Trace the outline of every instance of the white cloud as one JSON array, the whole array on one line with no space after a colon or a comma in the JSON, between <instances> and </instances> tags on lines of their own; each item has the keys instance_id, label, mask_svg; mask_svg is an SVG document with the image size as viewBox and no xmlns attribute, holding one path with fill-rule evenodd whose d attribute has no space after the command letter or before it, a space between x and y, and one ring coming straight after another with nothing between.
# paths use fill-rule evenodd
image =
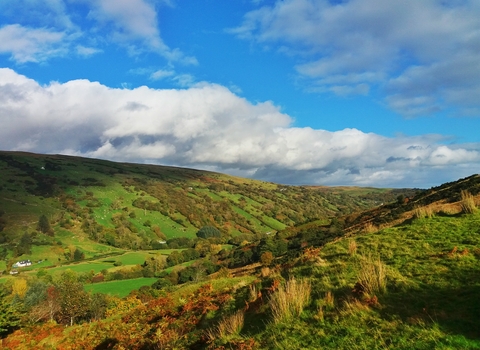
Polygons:
<instances>
[{"instance_id":1,"label":"white cloud","mask_svg":"<svg viewBox=\"0 0 480 350\"><path fill-rule=\"evenodd\" d=\"M297 72L303 77L319 92L332 92L340 95L356 93L363 94L368 92L370 87L379 87L383 90L392 108L406 115L423 114L453 106L471 111L478 110L480 103L477 93L480 87L480 2L471 0L448 2L437 0L416 1L352 0L337 2L325 0L286 0L276 2L272 5L262 7L245 15L243 23L230 31L242 38L253 40L263 45L278 44L279 50L298 56ZM424 102L419 104L418 97L423 98Z\"/></svg>"},{"instance_id":2,"label":"white cloud","mask_svg":"<svg viewBox=\"0 0 480 350\"><path fill-rule=\"evenodd\" d=\"M193 75L189 74L181 74L174 76L172 79L178 86L183 87L189 87L194 85L195 83L195 79Z\"/></svg>"},{"instance_id":3,"label":"white cloud","mask_svg":"<svg viewBox=\"0 0 480 350\"><path fill-rule=\"evenodd\" d=\"M77 45L76 50L78 55L85 57L89 57L98 53L102 52L102 50L96 48L90 47L86 47L82 45Z\"/></svg>"},{"instance_id":4,"label":"white cloud","mask_svg":"<svg viewBox=\"0 0 480 350\"><path fill-rule=\"evenodd\" d=\"M161 69L154 72L150 75L150 78L154 80L161 80L168 77L175 75L175 71L170 69L165 70Z\"/></svg>"},{"instance_id":5,"label":"white cloud","mask_svg":"<svg viewBox=\"0 0 480 350\"><path fill-rule=\"evenodd\" d=\"M115 89L87 80L75 80L64 83L53 82L45 87L9 69L0 69L0 149L29 151L47 153L65 153L123 161L158 163L201 168L257 177L265 180L299 184L353 184L383 186L422 186L444 182L469 175L477 171L480 164L480 144L456 145L444 146L441 136L427 135L412 137L401 136L390 138L354 129L346 129L334 132L309 128L293 128L291 118L270 102L253 104L220 85L204 83L185 89L156 90L144 86L133 89Z\"/></svg>"},{"instance_id":6,"label":"white cloud","mask_svg":"<svg viewBox=\"0 0 480 350\"><path fill-rule=\"evenodd\" d=\"M173 49L169 48L162 40L160 33L156 9L150 2L143 0L88 0L91 7L89 17L96 20L103 25L109 27L110 35L113 40L129 47L133 53L145 47L164 56L168 61L176 61L192 65L199 64L194 57L186 56L177 48ZM140 42L140 46L134 44Z\"/></svg>"},{"instance_id":7,"label":"white cloud","mask_svg":"<svg viewBox=\"0 0 480 350\"><path fill-rule=\"evenodd\" d=\"M9 24L0 29L0 53L12 54L12 59L20 63L44 61L52 57L62 56L72 52L84 57L88 57L102 51L100 45L111 43L119 44L126 48L129 53L135 55L145 52L154 52L162 56L169 62L181 63L185 65L198 65L195 57L185 55L179 48L171 48L162 40L155 2L147 0L72 0L68 1L60 0L1 0L0 5L0 14ZM87 19L82 18L84 9L88 13ZM171 5L170 1L162 1L166 5Z\"/></svg>"},{"instance_id":8,"label":"white cloud","mask_svg":"<svg viewBox=\"0 0 480 350\"><path fill-rule=\"evenodd\" d=\"M64 56L68 50L64 41L66 33L47 29L34 29L21 26L17 24L3 26L0 30L0 53L11 54L11 58L19 63L32 62L41 62L53 56Z\"/></svg>"}]
</instances>

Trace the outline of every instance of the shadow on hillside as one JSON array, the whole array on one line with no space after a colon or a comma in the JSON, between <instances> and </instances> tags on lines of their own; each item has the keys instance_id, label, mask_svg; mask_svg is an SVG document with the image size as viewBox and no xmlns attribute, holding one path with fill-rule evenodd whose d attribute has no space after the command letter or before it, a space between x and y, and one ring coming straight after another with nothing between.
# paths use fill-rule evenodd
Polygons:
<instances>
[{"instance_id":1,"label":"shadow on hillside","mask_svg":"<svg viewBox=\"0 0 480 350\"><path fill-rule=\"evenodd\" d=\"M471 339L480 339L480 274L477 272L470 271L468 278L471 282L461 287L451 287L447 286L443 287L431 285L423 285L417 288L399 291L391 290L380 300L383 307L381 311L382 317L389 319L393 315L398 315L405 322L414 324L419 322L428 323L435 322L445 331L452 334L459 334Z\"/></svg>"},{"instance_id":2,"label":"shadow on hillside","mask_svg":"<svg viewBox=\"0 0 480 350\"><path fill-rule=\"evenodd\" d=\"M116 348L114 347L118 344L118 340L116 339L111 338L107 338L104 340L98 345L93 349L98 350L106 350Z\"/></svg>"}]
</instances>

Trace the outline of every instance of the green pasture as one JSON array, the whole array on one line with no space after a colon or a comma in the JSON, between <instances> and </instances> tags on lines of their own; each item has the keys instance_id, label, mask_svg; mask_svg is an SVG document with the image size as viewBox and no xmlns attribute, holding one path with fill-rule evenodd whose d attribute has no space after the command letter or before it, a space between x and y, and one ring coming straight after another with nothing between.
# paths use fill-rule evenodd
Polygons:
<instances>
[{"instance_id":1,"label":"green pasture","mask_svg":"<svg viewBox=\"0 0 480 350\"><path fill-rule=\"evenodd\" d=\"M60 274L67 270L71 270L77 273L86 273L93 270L96 274L97 273L105 269L109 269L113 267L113 263L104 263L94 261L96 262L84 262L76 264L70 264L52 268L48 269L47 271L52 274Z\"/></svg>"},{"instance_id":2,"label":"green pasture","mask_svg":"<svg viewBox=\"0 0 480 350\"><path fill-rule=\"evenodd\" d=\"M139 278L135 279L123 280L103 282L85 285L85 290L89 292L96 293L100 293L114 295L120 297L124 297L128 295L131 291L136 290L143 286L149 286L156 282L158 278Z\"/></svg>"},{"instance_id":3,"label":"green pasture","mask_svg":"<svg viewBox=\"0 0 480 350\"><path fill-rule=\"evenodd\" d=\"M266 216L262 216L262 219L261 219L264 224L274 229L275 230L282 230L286 228L286 225L273 218Z\"/></svg>"},{"instance_id":4,"label":"green pasture","mask_svg":"<svg viewBox=\"0 0 480 350\"><path fill-rule=\"evenodd\" d=\"M110 257L102 259L101 260L105 262L116 261L122 262L122 266L129 265L140 265L144 263L148 258L158 254L157 251L139 251L137 252L131 252L125 253L121 255L115 256L110 258Z\"/></svg>"}]
</instances>

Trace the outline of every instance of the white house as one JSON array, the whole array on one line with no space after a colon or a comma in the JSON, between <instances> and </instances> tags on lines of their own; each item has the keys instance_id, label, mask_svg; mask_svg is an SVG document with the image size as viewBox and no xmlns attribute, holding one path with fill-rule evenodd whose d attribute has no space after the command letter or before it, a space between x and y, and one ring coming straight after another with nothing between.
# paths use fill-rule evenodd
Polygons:
<instances>
[{"instance_id":1,"label":"white house","mask_svg":"<svg viewBox=\"0 0 480 350\"><path fill-rule=\"evenodd\" d=\"M19 261L12 265L14 266L12 266L13 268L24 267L31 266L32 264L33 263L29 260L21 260L23 261Z\"/></svg>"}]
</instances>

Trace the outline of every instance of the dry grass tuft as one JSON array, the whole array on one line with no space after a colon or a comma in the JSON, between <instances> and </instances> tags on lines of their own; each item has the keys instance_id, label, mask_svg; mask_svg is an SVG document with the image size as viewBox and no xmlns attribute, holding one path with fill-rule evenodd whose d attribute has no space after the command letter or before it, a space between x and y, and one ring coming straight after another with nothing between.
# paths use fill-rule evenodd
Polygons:
<instances>
[{"instance_id":1,"label":"dry grass tuft","mask_svg":"<svg viewBox=\"0 0 480 350\"><path fill-rule=\"evenodd\" d=\"M383 262L379 259L374 260L370 257L362 257L360 260L360 269L357 284L360 292L372 296L378 294L382 294L386 292L386 268Z\"/></svg>"},{"instance_id":2,"label":"dry grass tuft","mask_svg":"<svg viewBox=\"0 0 480 350\"><path fill-rule=\"evenodd\" d=\"M465 190L461 190L461 204L462 212L463 212L467 214L471 214L475 212L477 208L476 207L475 200L472 194Z\"/></svg>"},{"instance_id":3,"label":"dry grass tuft","mask_svg":"<svg viewBox=\"0 0 480 350\"><path fill-rule=\"evenodd\" d=\"M424 206L422 207L416 207L414 210L414 217L418 219L425 218L431 218L435 216L435 212L439 210L435 210L432 206Z\"/></svg>"},{"instance_id":4,"label":"dry grass tuft","mask_svg":"<svg viewBox=\"0 0 480 350\"><path fill-rule=\"evenodd\" d=\"M251 284L249 287L249 292L248 301L250 302L254 302L259 297L259 293L260 291L255 284Z\"/></svg>"},{"instance_id":5,"label":"dry grass tuft","mask_svg":"<svg viewBox=\"0 0 480 350\"><path fill-rule=\"evenodd\" d=\"M357 245L356 241L352 239L352 240L349 241L348 251L350 256L355 256L357 251Z\"/></svg>"},{"instance_id":6,"label":"dry grass tuft","mask_svg":"<svg viewBox=\"0 0 480 350\"><path fill-rule=\"evenodd\" d=\"M326 308L330 310L334 308L335 304L335 301L334 296L329 290L325 295L323 299L323 304L324 304Z\"/></svg>"},{"instance_id":7,"label":"dry grass tuft","mask_svg":"<svg viewBox=\"0 0 480 350\"><path fill-rule=\"evenodd\" d=\"M439 210L439 213L445 215L454 215L458 213L458 208L454 207L450 204L445 204L444 206L443 204Z\"/></svg>"},{"instance_id":8,"label":"dry grass tuft","mask_svg":"<svg viewBox=\"0 0 480 350\"><path fill-rule=\"evenodd\" d=\"M378 231L378 228L370 222L367 222L364 226L364 233L373 233Z\"/></svg>"},{"instance_id":9,"label":"dry grass tuft","mask_svg":"<svg viewBox=\"0 0 480 350\"><path fill-rule=\"evenodd\" d=\"M370 311L370 307L366 304L363 303L357 299L348 299L350 300L345 300L343 304L343 309L339 312L344 316L364 311Z\"/></svg>"},{"instance_id":10,"label":"dry grass tuft","mask_svg":"<svg viewBox=\"0 0 480 350\"><path fill-rule=\"evenodd\" d=\"M262 267L261 270L261 276L264 278L268 277L271 273L271 269L268 267Z\"/></svg>"},{"instance_id":11,"label":"dry grass tuft","mask_svg":"<svg viewBox=\"0 0 480 350\"><path fill-rule=\"evenodd\" d=\"M238 310L234 315L227 316L220 320L218 324L212 328L207 330L206 333L207 338L211 341L214 341L218 339L225 339L231 336L235 335L239 335L244 325L244 315L245 315L243 310Z\"/></svg>"},{"instance_id":12,"label":"dry grass tuft","mask_svg":"<svg viewBox=\"0 0 480 350\"><path fill-rule=\"evenodd\" d=\"M306 280L296 280L293 276L283 285L281 285L275 293L271 295L269 303L272 311L274 322L277 323L290 319L301 314L305 306L309 304L311 292L311 284Z\"/></svg>"}]
</instances>

